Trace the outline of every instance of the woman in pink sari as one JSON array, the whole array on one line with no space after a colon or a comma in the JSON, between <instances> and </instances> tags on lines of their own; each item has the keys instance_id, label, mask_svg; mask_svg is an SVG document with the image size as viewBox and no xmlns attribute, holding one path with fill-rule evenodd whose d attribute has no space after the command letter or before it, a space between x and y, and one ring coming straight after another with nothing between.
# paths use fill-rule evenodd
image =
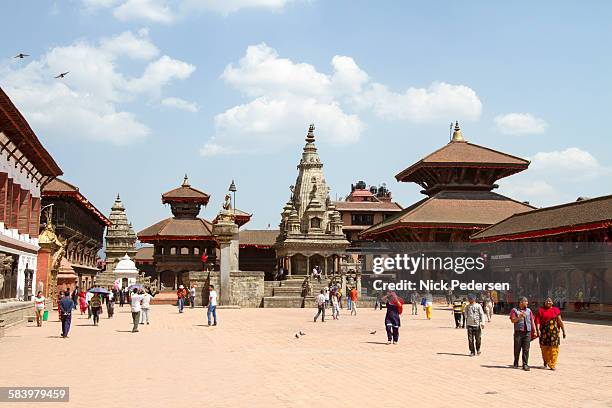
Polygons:
<instances>
[{"instance_id":1,"label":"woman in pink sari","mask_svg":"<svg viewBox=\"0 0 612 408\"><path fill-rule=\"evenodd\" d=\"M80 294L79 295L79 303L81 314L84 314L88 309L86 299L86 294L84 290L81 290Z\"/></svg>"}]
</instances>

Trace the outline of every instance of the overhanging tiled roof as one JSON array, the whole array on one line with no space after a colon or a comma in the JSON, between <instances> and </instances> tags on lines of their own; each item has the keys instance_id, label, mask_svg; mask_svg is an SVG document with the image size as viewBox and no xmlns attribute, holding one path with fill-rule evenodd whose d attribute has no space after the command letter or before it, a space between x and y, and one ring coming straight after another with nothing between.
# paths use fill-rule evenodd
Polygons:
<instances>
[{"instance_id":1,"label":"overhanging tiled roof","mask_svg":"<svg viewBox=\"0 0 612 408\"><path fill-rule=\"evenodd\" d=\"M451 141L446 145L425 157L396 175L395 178L399 181L414 181L409 178L416 170L426 167L470 167L505 168L516 169L516 172L521 171L527 168L529 164L527 160L478 145L467 142L457 142Z\"/></svg>"},{"instance_id":2,"label":"overhanging tiled roof","mask_svg":"<svg viewBox=\"0 0 612 408\"><path fill-rule=\"evenodd\" d=\"M612 225L612 195L583 200L521 213L513 215L473 235L470 239L492 241L556 235L560 233L583 230L587 228L602 228Z\"/></svg>"},{"instance_id":3,"label":"overhanging tiled roof","mask_svg":"<svg viewBox=\"0 0 612 408\"><path fill-rule=\"evenodd\" d=\"M279 230L244 230L239 232L239 246L244 246L272 247L275 244L277 236L279 235Z\"/></svg>"},{"instance_id":4,"label":"overhanging tiled roof","mask_svg":"<svg viewBox=\"0 0 612 408\"><path fill-rule=\"evenodd\" d=\"M518 202L502 195L488 191L442 191L429 198L425 198L382 222L362 232L362 236L373 236L386 231L402 227L429 227L438 226L468 228L483 228L493 224L513 214L533 210L532 206Z\"/></svg>"},{"instance_id":5,"label":"overhanging tiled roof","mask_svg":"<svg viewBox=\"0 0 612 408\"><path fill-rule=\"evenodd\" d=\"M95 217L99 219L101 223L110 226L112 222L102 213L85 197L80 193L79 188L59 178L55 178L45 185L41 194L43 198L48 197L70 197L72 198Z\"/></svg>"},{"instance_id":6,"label":"overhanging tiled roof","mask_svg":"<svg viewBox=\"0 0 612 408\"><path fill-rule=\"evenodd\" d=\"M334 203L336 207L339 211L367 211L378 212L382 211L389 212L401 211L402 207L397 203L393 202L375 201L377 202L359 201L335 201Z\"/></svg>"},{"instance_id":7,"label":"overhanging tiled roof","mask_svg":"<svg viewBox=\"0 0 612 408\"><path fill-rule=\"evenodd\" d=\"M6 93L0 87L0 132L5 134L15 147L16 146L35 167L40 174L47 177L55 177L61 175L62 171L55 161L43 146L31 128L26 120L12 102Z\"/></svg>"},{"instance_id":8,"label":"overhanging tiled roof","mask_svg":"<svg viewBox=\"0 0 612 408\"><path fill-rule=\"evenodd\" d=\"M137 234L141 242L153 241L163 239L212 239L212 224L208 221L200 218L192 219L167 218L149 227L144 229Z\"/></svg>"}]
</instances>

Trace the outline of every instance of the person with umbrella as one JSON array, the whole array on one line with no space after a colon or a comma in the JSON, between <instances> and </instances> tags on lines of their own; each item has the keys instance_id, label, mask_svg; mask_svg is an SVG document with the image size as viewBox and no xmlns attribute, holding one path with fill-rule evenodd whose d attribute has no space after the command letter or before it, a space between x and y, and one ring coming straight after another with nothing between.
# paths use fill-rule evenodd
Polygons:
<instances>
[{"instance_id":1,"label":"person with umbrella","mask_svg":"<svg viewBox=\"0 0 612 408\"><path fill-rule=\"evenodd\" d=\"M98 287L96 287L89 290L92 296L89 302L91 313L93 317L94 326L98 326L99 321L99 317L102 312L102 300L101 295L110 293L105 289Z\"/></svg>"},{"instance_id":2,"label":"person with umbrella","mask_svg":"<svg viewBox=\"0 0 612 408\"><path fill-rule=\"evenodd\" d=\"M99 292L94 292L90 300L89 305L91 309L91 313L93 317L93 322L94 326L98 326L99 318L99 316L102 310L102 300Z\"/></svg>"}]
</instances>

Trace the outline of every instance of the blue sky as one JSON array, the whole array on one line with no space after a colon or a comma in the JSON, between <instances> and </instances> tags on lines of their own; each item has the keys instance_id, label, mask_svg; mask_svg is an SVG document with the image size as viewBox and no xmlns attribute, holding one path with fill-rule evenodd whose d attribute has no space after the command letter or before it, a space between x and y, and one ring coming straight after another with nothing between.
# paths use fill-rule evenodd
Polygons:
<instances>
[{"instance_id":1,"label":"blue sky","mask_svg":"<svg viewBox=\"0 0 612 408\"><path fill-rule=\"evenodd\" d=\"M308 124L315 122L317 142L333 197L346 195L358 179L374 185L386 182L397 201L406 206L419 199L419 186L395 182L393 175L447 142L450 122L458 119L467 140L532 160L531 169L501 181L499 192L541 207L573 200L577 197L610 194L612 93L611 2L530 1L506 3L481 1L393 2L298 0L94 0L46 1L6 0L0 4L3 23L0 27L0 85L13 99L65 173L64 179L75 184L101 210L108 214L116 193L120 193L137 231L171 214L160 202L160 194L177 186L187 172L192 185L213 195L202 216L212 220L232 179L237 183L237 207L255 214L248 228L276 228L295 175ZM61 81L52 77L65 70L71 73ZM24 59L11 58L20 51L32 55Z\"/></svg>"}]
</instances>

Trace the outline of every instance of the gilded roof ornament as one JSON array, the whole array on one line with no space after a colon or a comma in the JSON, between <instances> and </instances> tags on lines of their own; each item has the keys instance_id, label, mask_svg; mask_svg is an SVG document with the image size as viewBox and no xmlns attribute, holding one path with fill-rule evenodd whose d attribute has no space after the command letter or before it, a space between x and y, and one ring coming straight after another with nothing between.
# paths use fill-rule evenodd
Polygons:
<instances>
[{"instance_id":1,"label":"gilded roof ornament","mask_svg":"<svg viewBox=\"0 0 612 408\"><path fill-rule=\"evenodd\" d=\"M453 131L451 142L466 142L466 141L463 136L460 128L459 125L458 121L455 122L454 133Z\"/></svg>"}]
</instances>

